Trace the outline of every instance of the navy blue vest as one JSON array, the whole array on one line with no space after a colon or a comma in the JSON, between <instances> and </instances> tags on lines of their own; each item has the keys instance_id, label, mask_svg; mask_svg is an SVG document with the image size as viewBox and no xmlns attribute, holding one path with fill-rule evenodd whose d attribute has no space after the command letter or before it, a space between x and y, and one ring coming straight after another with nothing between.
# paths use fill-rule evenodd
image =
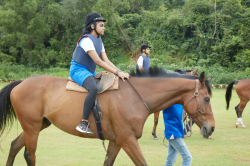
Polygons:
<instances>
[{"instance_id":1,"label":"navy blue vest","mask_svg":"<svg viewBox=\"0 0 250 166\"><path fill-rule=\"evenodd\" d=\"M81 38L78 42L76 47L73 53L72 59L73 61L86 67L87 67L87 69L93 73L94 71L95 73L96 65L96 64L92 59L79 45ZM98 55L99 56L100 56L102 49L102 41L100 36L97 38L90 34L86 34L88 35L83 35L89 37L92 41L94 45L96 51Z\"/></svg>"},{"instance_id":2,"label":"navy blue vest","mask_svg":"<svg viewBox=\"0 0 250 166\"><path fill-rule=\"evenodd\" d=\"M143 57L143 69L148 69L150 66L150 61L148 56L139 55ZM136 68L139 68L137 63Z\"/></svg>"}]
</instances>

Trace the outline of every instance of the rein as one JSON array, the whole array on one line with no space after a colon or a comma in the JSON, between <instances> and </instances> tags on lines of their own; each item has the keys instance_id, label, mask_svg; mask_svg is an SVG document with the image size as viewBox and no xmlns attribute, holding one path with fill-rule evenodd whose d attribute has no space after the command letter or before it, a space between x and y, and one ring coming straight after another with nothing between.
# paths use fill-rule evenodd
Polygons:
<instances>
[{"instance_id":1,"label":"rein","mask_svg":"<svg viewBox=\"0 0 250 166\"><path fill-rule=\"evenodd\" d=\"M188 122L187 116L188 118L188 116L187 112L183 109L183 122L184 130L186 134L187 137L191 137L192 133L193 133L192 130L193 121L191 118Z\"/></svg>"},{"instance_id":2,"label":"rein","mask_svg":"<svg viewBox=\"0 0 250 166\"><path fill-rule=\"evenodd\" d=\"M131 83L128 79L127 80L131 86L135 91L140 98L143 103L147 109L150 115L152 113L147 105L142 98L138 92Z\"/></svg>"},{"instance_id":3,"label":"rein","mask_svg":"<svg viewBox=\"0 0 250 166\"><path fill-rule=\"evenodd\" d=\"M199 81L198 79L194 80L196 81L196 85L195 89L194 96L190 98L184 106L184 109L190 101L194 98L196 98L197 108L197 112L195 114L191 115L188 114L189 119L192 119L197 117L201 115L213 115L212 111L211 113L209 112L210 113L203 112L201 111L200 106L199 94L198 90L199 86Z\"/></svg>"},{"instance_id":4,"label":"rein","mask_svg":"<svg viewBox=\"0 0 250 166\"><path fill-rule=\"evenodd\" d=\"M192 133L192 129L193 121L191 118L189 121L187 120L188 116L187 112L183 109L183 124L185 132L188 137L191 137ZM194 68L191 72L191 75L194 75ZM189 133L188 131L189 129Z\"/></svg>"}]
</instances>

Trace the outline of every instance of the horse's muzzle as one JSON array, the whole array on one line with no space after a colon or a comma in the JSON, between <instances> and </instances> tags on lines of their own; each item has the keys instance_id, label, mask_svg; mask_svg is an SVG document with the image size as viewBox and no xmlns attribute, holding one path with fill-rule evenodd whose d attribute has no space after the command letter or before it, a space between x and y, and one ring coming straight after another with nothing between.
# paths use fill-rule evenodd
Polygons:
<instances>
[{"instance_id":1,"label":"horse's muzzle","mask_svg":"<svg viewBox=\"0 0 250 166\"><path fill-rule=\"evenodd\" d=\"M200 132L203 136L209 136L214 132L215 128L216 127L208 127L204 125L203 125Z\"/></svg>"}]
</instances>

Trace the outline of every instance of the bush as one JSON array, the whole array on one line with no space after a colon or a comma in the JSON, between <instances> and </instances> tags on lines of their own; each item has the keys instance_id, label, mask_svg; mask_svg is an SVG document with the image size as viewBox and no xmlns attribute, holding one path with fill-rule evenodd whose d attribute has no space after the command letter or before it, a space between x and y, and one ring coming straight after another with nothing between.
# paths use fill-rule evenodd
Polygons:
<instances>
[{"instance_id":1,"label":"bush","mask_svg":"<svg viewBox=\"0 0 250 166\"><path fill-rule=\"evenodd\" d=\"M50 75L54 76L67 78L69 75L69 69L67 68L58 68L60 67L52 68L47 68L43 69L31 67L29 67L22 65L10 65L1 63L0 66L0 79L15 79L15 80L28 78L29 77L39 75Z\"/></svg>"},{"instance_id":2,"label":"bush","mask_svg":"<svg viewBox=\"0 0 250 166\"><path fill-rule=\"evenodd\" d=\"M250 68L243 69L238 71L235 68L233 72L232 69L220 66L219 64L215 64L211 66L205 66L207 65L199 66L195 66L191 67L187 66L181 61L176 60L176 63L167 63L173 59L169 56L165 56L167 57L161 59L159 58L151 58L151 66L156 66L161 67L165 69L170 72L176 69L180 69L184 70L189 69L189 70L193 68L198 69L198 75L204 70L206 78L214 77L211 81L212 84L227 84L234 80L246 79L250 77ZM69 74L69 68L65 68L55 67L41 69L39 68L29 67L22 65L12 65L0 63L0 79L24 79L32 76L41 75L50 75L59 77L68 78ZM124 72L130 72L131 70L135 70L136 66L135 64L135 60L130 59L125 57L116 57L111 60L116 66ZM105 71L101 67L97 66L96 72Z\"/></svg>"}]
</instances>

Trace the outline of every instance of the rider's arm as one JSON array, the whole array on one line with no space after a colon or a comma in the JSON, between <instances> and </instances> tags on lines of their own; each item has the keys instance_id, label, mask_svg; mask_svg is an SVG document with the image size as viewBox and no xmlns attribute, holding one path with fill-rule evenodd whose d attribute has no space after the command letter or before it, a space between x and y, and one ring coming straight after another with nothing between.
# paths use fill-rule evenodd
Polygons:
<instances>
[{"instance_id":1,"label":"rider's arm","mask_svg":"<svg viewBox=\"0 0 250 166\"><path fill-rule=\"evenodd\" d=\"M106 51L102 51L100 55L102 60L110 66L116 69L119 69L111 62L110 61L107 56L105 52Z\"/></svg>"},{"instance_id":2,"label":"rider's arm","mask_svg":"<svg viewBox=\"0 0 250 166\"><path fill-rule=\"evenodd\" d=\"M95 63L104 69L109 71L113 73L116 73L117 69L116 68L111 66L107 63L101 59L99 57L96 51L95 50L91 50L87 52L87 53L92 59Z\"/></svg>"}]
</instances>

